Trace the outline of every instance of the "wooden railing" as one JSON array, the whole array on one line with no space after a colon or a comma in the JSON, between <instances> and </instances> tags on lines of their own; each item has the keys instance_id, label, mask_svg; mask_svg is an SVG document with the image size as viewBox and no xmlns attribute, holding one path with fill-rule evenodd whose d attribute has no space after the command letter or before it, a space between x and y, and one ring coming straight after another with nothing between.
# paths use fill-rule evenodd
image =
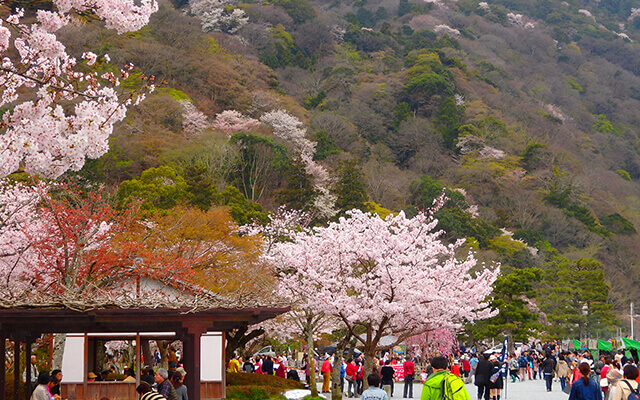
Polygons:
<instances>
[{"instance_id":1,"label":"wooden railing","mask_svg":"<svg viewBox=\"0 0 640 400\"><path fill-rule=\"evenodd\" d=\"M140 398L135 390L136 384L132 382L87 382L87 392L85 395L83 383L67 383L61 382L61 394L63 398L70 400L100 400L104 398L111 400L134 400ZM200 400L222 400L222 382L201 382L201 396ZM199 400L194 399L190 396L190 400Z\"/></svg>"}]
</instances>

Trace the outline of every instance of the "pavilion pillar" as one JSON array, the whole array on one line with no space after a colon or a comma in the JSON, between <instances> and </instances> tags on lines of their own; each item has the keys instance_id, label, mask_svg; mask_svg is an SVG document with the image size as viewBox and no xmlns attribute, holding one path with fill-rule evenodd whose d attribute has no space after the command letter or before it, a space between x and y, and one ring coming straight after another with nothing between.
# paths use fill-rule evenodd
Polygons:
<instances>
[{"instance_id":1,"label":"pavilion pillar","mask_svg":"<svg viewBox=\"0 0 640 400\"><path fill-rule=\"evenodd\" d=\"M20 339L14 335L13 342L14 340L14 396L14 400L20 400L19 392L20 382Z\"/></svg>"},{"instance_id":2,"label":"pavilion pillar","mask_svg":"<svg viewBox=\"0 0 640 400\"><path fill-rule=\"evenodd\" d=\"M24 396L25 400L29 400L31 396L32 390L32 383L31 352L31 346L33 342L33 338L29 333L25 337L25 368L26 374L25 389Z\"/></svg>"},{"instance_id":3,"label":"pavilion pillar","mask_svg":"<svg viewBox=\"0 0 640 400\"><path fill-rule=\"evenodd\" d=\"M2 356L0 362L0 400L5 400L5 392L4 387L5 389L6 359L6 335L4 331L0 331L0 353Z\"/></svg>"},{"instance_id":4,"label":"pavilion pillar","mask_svg":"<svg viewBox=\"0 0 640 400\"><path fill-rule=\"evenodd\" d=\"M183 349L184 354L183 358L184 362L184 367L187 373L185 377L185 383L188 389L190 400L201 400L201 338L203 333L206 333L207 327L205 324L191 323L186 325L187 331L186 335L184 336Z\"/></svg>"}]
</instances>

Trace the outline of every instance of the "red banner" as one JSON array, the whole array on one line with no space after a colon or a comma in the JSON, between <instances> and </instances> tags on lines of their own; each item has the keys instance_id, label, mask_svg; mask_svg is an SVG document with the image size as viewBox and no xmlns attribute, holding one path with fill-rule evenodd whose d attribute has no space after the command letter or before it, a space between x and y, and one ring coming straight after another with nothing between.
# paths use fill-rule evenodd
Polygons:
<instances>
[{"instance_id":1,"label":"red banner","mask_svg":"<svg viewBox=\"0 0 640 400\"><path fill-rule=\"evenodd\" d=\"M394 369L396 380L403 381L404 377L404 369L403 364L397 364L393 365L389 365Z\"/></svg>"}]
</instances>

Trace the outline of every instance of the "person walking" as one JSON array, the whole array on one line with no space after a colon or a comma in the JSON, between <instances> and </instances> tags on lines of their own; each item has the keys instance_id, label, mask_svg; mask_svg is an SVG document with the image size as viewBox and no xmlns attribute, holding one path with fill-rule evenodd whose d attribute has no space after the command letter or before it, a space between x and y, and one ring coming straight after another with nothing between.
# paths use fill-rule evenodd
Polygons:
<instances>
[{"instance_id":1,"label":"person walking","mask_svg":"<svg viewBox=\"0 0 640 400\"><path fill-rule=\"evenodd\" d=\"M520 375L521 380L524 381L526 380L528 368L528 360L527 353L528 352L524 351L523 352L518 358L519 367Z\"/></svg>"},{"instance_id":2,"label":"person walking","mask_svg":"<svg viewBox=\"0 0 640 400\"><path fill-rule=\"evenodd\" d=\"M604 359L604 365L601 370L600 376L601 388L603 392L603 396L604 400L609 400L610 395L611 391L607 377L608 372L611 367L612 361L613 360L611 356L606 356Z\"/></svg>"},{"instance_id":3,"label":"person walking","mask_svg":"<svg viewBox=\"0 0 640 400\"><path fill-rule=\"evenodd\" d=\"M484 400L489 400L490 393L489 390L489 379L491 375L491 371L493 368L493 364L489 360L489 355L484 353L482 360L479 361L476 367L476 370L474 382L478 389L477 398L480 400L484 395Z\"/></svg>"},{"instance_id":4,"label":"person walking","mask_svg":"<svg viewBox=\"0 0 640 400\"><path fill-rule=\"evenodd\" d=\"M470 400L470 397L461 378L448 372L448 360L444 357L435 357L431 359L431 366L434 372L428 377L424 383L420 400L440 400L444 398L452 400Z\"/></svg>"},{"instance_id":5,"label":"person walking","mask_svg":"<svg viewBox=\"0 0 640 400\"><path fill-rule=\"evenodd\" d=\"M546 383L547 392L551 392L552 390L553 375L555 368L555 362L550 354L546 356L541 364L542 368L542 372Z\"/></svg>"},{"instance_id":6,"label":"person walking","mask_svg":"<svg viewBox=\"0 0 640 400\"><path fill-rule=\"evenodd\" d=\"M510 358L508 362L509 369L510 375L512 379L512 383L515 383L518 378L519 367L516 355L513 353Z\"/></svg>"},{"instance_id":7,"label":"person walking","mask_svg":"<svg viewBox=\"0 0 640 400\"><path fill-rule=\"evenodd\" d=\"M395 370L390 366L391 360L386 360L385 364L380 370L382 388L387 394L389 398L393 398L393 394L394 380Z\"/></svg>"},{"instance_id":8,"label":"person walking","mask_svg":"<svg viewBox=\"0 0 640 400\"><path fill-rule=\"evenodd\" d=\"M493 368L491 371L491 373L488 386L490 391L490 395L492 400L500 400L501 391L504 387L504 382L503 377L501 371L501 367L500 363L494 355L490 359L493 363Z\"/></svg>"},{"instance_id":9,"label":"person walking","mask_svg":"<svg viewBox=\"0 0 640 400\"><path fill-rule=\"evenodd\" d=\"M330 361L330 357L326 356L324 361L321 367L321 372L323 376L322 394L323 393L329 393L330 391L330 377L332 369L332 366Z\"/></svg>"},{"instance_id":10,"label":"person walking","mask_svg":"<svg viewBox=\"0 0 640 400\"><path fill-rule=\"evenodd\" d=\"M470 373L469 382L470 383L472 377L475 377L476 369L477 365L479 361L478 357L475 353L472 353L471 360L470 358L469 362L471 369Z\"/></svg>"},{"instance_id":11,"label":"person walking","mask_svg":"<svg viewBox=\"0 0 640 400\"><path fill-rule=\"evenodd\" d=\"M630 395L633 393L638 394L640 399L640 384L635 380L639 377L639 372L637 367L631 364L626 364L623 369L624 379L619 380L616 384L616 387L610 400L624 400L631 399Z\"/></svg>"},{"instance_id":12,"label":"person walking","mask_svg":"<svg viewBox=\"0 0 640 400\"><path fill-rule=\"evenodd\" d=\"M570 369L563 355L560 355L557 362L555 370L556 374L559 379L561 387L561 390L565 391L564 390L570 375Z\"/></svg>"},{"instance_id":13,"label":"person walking","mask_svg":"<svg viewBox=\"0 0 640 400\"><path fill-rule=\"evenodd\" d=\"M36 363L37 359L35 355L31 355L29 367L28 365L23 372L22 379L25 384L30 384L31 391L33 392L38 384L39 371L38 371ZM27 368L31 369L30 370L30 378L28 383L27 381Z\"/></svg>"},{"instance_id":14,"label":"person walking","mask_svg":"<svg viewBox=\"0 0 640 400\"><path fill-rule=\"evenodd\" d=\"M413 398L413 384L415 373L415 367L409 355L407 355L403 364L404 389L403 394L403 398Z\"/></svg>"},{"instance_id":15,"label":"person walking","mask_svg":"<svg viewBox=\"0 0 640 400\"><path fill-rule=\"evenodd\" d=\"M589 379L591 368L587 362L583 362L578 365L578 368L582 378L573 383L569 397L569 400L602 400L602 392L598 383L593 380Z\"/></svg>"},{"instance_id":16,"label":"person walking","mask_svg":"<svg viewBox=\"0 0 640 400\"><path fill-rule=\"evenodd\" d=\"M347 393L350 398L354 396L356 392L356 385L357 371L358 369L353 359L349 358L347 361L347 364L345 372L345 377L348 383L348 388Z\"/></svg>"}]
</instances>

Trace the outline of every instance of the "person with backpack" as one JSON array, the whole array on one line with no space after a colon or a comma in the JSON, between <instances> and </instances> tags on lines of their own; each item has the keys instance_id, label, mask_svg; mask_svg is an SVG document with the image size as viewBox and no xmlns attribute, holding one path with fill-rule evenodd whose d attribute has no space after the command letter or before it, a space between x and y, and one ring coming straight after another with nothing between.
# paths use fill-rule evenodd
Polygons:
<instances>
[{"instance_id":1,"label":"person with backpack","mask_svg":"<svg viewBox=\"0 0 640 400\"><path fill-rule=\"evenodd\" d=\"M616 388L611 397L610 400L640 400L640 384L636 380L639 374L638 368L628 363L623 369L624 379L620 380L616 383Z\"/></svg>"},{"instance_id":2,"label":"person with backpack","mask_svg":"<svg viewBox=\"0 0 640 400\"><path fill-rule=\"evenodd\" d=\"M582 378L573 383L569 397L569 400L602 400L602 392L600 386L595 380L589 379L589 376L591 372L591 366L586 362L581 362L578 367L581 377Z\"/></svg>"},{"instance_id":3,"label":"person with backpack","mask_svg":"<svg viewBox=\"0 0 640 400\"><path fill-rule=\"evenodd\" d=\"M508 362L510 375L512 379L512 383L515 383L518 378L519 366L515 353L513 353L510 358Z\"/></svg>"},{"instance_id":4,"label":"person with backpack","mask_svg":"<svg viewBox=\"0 0 640 400\"><path fill-rule=\"evenodd\" d=\"M428 377L424 383L420 400L470 400L470 397L461 378L448 372L448 360L444 357L435 357L431 359L431 366L434 372Z\"/></svg>"},{"instance_id":5,"label":"person with backpack","mask_svg":"<svg viewBox=\"0 0 640 400\"><path fill-rule=\"evenodd\" d=\"M518 361L520 374L521 381L525 381L526 380L527 372L528 359L527 358L527 352L525 351L518 357Z\"/></svg>"}]
</instances>

